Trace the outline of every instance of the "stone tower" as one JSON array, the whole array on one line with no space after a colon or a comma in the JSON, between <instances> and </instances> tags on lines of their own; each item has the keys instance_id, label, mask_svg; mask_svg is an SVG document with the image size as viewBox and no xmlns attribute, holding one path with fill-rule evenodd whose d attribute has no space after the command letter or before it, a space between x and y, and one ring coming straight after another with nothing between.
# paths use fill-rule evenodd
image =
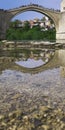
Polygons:
<instances>
[{"instance_id":1,"label":"stone tower","mask_svg":"<svg viewBox=\"0 0 65 130\"><path fill-rule=\"evenodd\" d=\"M65 10L65 0L61 0L61 12L64 12Z\"/></svg>"},{"instance_id":2,"label":"stone tower","mask_svg":"<svg viewBox=\"0 0 65 130\"><path fill-rule=\"evenodd\" d=\"M61 0L61 4L60 7L61 5L61 10L59 19L58 24L59 22L58 26L59 24L56 34L56 38L58 43L64 43L65 45L65 0Z\"/></svg>"}]
</instances>

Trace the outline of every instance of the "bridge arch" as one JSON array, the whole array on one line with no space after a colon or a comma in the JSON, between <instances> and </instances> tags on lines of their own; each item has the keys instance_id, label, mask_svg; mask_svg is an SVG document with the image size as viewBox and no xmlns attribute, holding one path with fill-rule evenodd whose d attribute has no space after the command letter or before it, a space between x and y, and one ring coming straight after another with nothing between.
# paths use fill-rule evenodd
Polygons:
<instances>
[{"instance_id":1,"label":"bridge arch","mask_svg":"<svg viewBox=\"0 0 65 130\"><path fill-rule=\"evenodd\" d=\"M53 21L55 28L56 30L56 22L52 17L45 13L39 12L41 11L33 10L29 9L31 10L26 10L18 13L12 17L10 21L15 17L21 14L32 11L32 12L36 12L48 17L49 18Z\"/></svg>"},{"instance_id":2,"label":"bridge arch","mask_svg":"<svg viewBox=\"0 0 65 130\"><path fill-rule=\"evenodd\" d=\"M9 27L9 24L12 19L13 18L17 15L27 11L33 11L38 12L47 16L52 19L55 25L56 31L56 39L59 39L61 36L60 35L62 34L62 39L64 35L63 33L59 33L61 34L58 33L60 32L62 28L61 25L63 24L58 24L62 22L61 20L61 16L62 16L60 11L52 9L44 8L43 6L35 5L37 4L33 4L31 5L21 6L18 8L11 9L7 10L0 10L0 30L1 28L0 33L0 39L6 39L6 32ZM64 30L64 27L63 28ZM59 30L60 28L60 31Z\"/></svg>"},{"instance_id":3,"label":"bridge arch","mask_svg":"<svg viewBox=\"0 0 65 130\"><path fill-rule=\"evenodd\" d=\"M54 24L57 32L58 25L58 21L59 17L58 18L59 12L52 9L48 9L41 6L36 5L32 4L34 5L22 6L21 7L11 10L8 11L11 13L11 19L10 20L16 16L24 12L29 11L33 11L38 12L44 15L45 15L51 19L53 19L51 20L55 23Z\"/></svg>"}]
</instances>

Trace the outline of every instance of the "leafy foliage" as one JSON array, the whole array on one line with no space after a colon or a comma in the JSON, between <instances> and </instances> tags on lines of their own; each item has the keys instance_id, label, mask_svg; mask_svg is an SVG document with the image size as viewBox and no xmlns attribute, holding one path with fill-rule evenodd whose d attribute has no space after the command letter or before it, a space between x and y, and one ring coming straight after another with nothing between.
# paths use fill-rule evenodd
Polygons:
<instances>
[{"instance_id":1,"label":"leafy foliage","mask_svg":"<svg viewBox=\"0 0 65 130\"><path fill-rule=\"evenodd\" d=\"M35 26L32 28L31 29L28 21L26 21L25 26L21 27L18 27L18 24L21 22L17 21L15 22L14 22L10 24L10 28L7 30L6 35L6 39L11 40L55 40L56 38L56 33L55 29L50 29L45 31L41 30L40 26L39 25Z\"/></svg>"}]
</instances>

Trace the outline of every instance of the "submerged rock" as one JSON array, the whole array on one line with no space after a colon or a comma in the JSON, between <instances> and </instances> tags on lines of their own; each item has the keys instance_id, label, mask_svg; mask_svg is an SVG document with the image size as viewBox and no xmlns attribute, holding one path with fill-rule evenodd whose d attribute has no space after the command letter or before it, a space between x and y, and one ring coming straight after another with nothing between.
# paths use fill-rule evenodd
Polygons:
<instances>
[{"instance_id":1,"label":"submerged rock","mask_svg":"<svg viewBox=\"0 0 65 130\"><path fill-rule=\"evenodd\" d=\"M56 110L50 107L44 106L40 106L37 110L33 111L30 112L32 113L28 113L24 115L23 114L21 110L18 110L8 114L3 116L2 114L0 117L0 129L7 130L5 129L10 130L64 130L65 128L65 113L60 109L56 109Z\"/></svg>"}]
</instances>

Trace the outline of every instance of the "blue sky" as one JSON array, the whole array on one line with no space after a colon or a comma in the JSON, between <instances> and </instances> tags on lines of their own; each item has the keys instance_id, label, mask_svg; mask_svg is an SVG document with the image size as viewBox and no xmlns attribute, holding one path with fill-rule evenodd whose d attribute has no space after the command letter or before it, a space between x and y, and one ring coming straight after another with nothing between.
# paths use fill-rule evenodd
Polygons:
<instances>
[{"instance_id":1,"label":"blue sky","mask_svg":"<svg viewBox=\"0 0 65 130\"><path fill-rule=\"evenodd\" d=\"M60 8L60 6L61 0L0 0L0 9L11 9L24 5L29 5L27 4L33 3L41 5L47 8L61 9ZM22 13L19 15L13 18L16 19L25 20L29 19L33 19L39 17L37 18L41 18L44 16L41 14L36 12L28 11L29 12Z\"/></svg>"}]
</instances>

